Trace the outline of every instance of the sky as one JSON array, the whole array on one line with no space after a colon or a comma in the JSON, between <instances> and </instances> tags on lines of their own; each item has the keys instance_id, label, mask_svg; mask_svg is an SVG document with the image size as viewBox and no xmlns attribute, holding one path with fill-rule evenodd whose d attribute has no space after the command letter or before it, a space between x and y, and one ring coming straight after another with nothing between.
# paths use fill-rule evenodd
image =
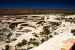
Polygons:
<instances>
[{"instance_id":1,"label":"sky","mask_svg":"<svg viewBox=\"0 0 75 50\"><path fill-rule=\"evenodd\" d=\"M0 0L0 9L8 9L21 8L26 8L39 9L75 9L75 1L73 0Z\"/></svg>"}]
</instances>

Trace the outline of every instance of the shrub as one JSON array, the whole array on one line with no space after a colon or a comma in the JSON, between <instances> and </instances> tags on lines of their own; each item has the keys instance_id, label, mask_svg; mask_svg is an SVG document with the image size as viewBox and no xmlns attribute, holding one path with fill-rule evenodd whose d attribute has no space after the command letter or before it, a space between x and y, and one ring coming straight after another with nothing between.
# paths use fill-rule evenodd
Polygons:
<instances>
[{"instance_id":1,"label":"shrub","mask_svg":"<svg viewBox=\"0 0 75 50\"><path fill-rule=\"evenodd\" d=\"M52 26L58 26L62 23L57 22L51 22Z\"/></svg>"},{"instance_id":2,"label":"shrub","mask_svg":"<svg viewBox=\"0 0 75 50\"><path fill-rule=\"evenodd\" d=\"M5 50L9 50L10 46L8 45L6 45L5 48Z\"/></svg>"},{"instance_id":3,"label":"shrub","mask_svg":"<svg viewBox=\"0 0 75 50\"><path fill-rule=\"evenodd\" d=\"M10 43L10 41L6 41L6 43Z\"/></svg>"},{"instance_id":4,"label":"shrub","mask_svg":"<svg viewBox=\"0 0 75 50\"><path fill-rule=\"evenodd\" d=\"M32 42L32 44L38 46L39 44L39 42Z\"/></svg>"},{"instance_id":5,"label":"shrub","mask_svg":"<svg viewBox=\"0 0 75 50\"><path fill-rule=\"evenodd\" d=\"M35 41L37 39L34 38L30 38L30 41Z\"/></svg>"},{"instance_id":6,"label":"shrub","mask_svg":"<svg viewBox=\"0 0 75 50\"><path fill-rule=\"evenodd\" d=\"M22 42L21 42L16 45L20 47L27 44L27 40L23 39Z\"/></svg>"},{"instance_id":7,"label":"shrub","mask_svg":"<svg viewBox=\"0 0 75 50\"><path fill-rule=\"evenodd\" d=\"M13 34L11 33L10 33L6 36L9 37Z\"/></svg>"},{"instance_id":8,"label":"shrub","mask_svg":"<svg viewBox=\"0 0 75 50\"><path fill-rule=\"evenodd\" d=\"M49 37L53 37L51 34Z\"/></svg>"},{"instance_id":9,"label":"shrub","mask_svg":"<svg viewBox=\"0 0 75 50\"><path fill-rule=\"evenodd\" d=\"M74 29L70 31L72 32L70 33L73 33L74 37L75 35L75 29Z\"/></svg>"},{"instance_id":10,"label":"shrub","mask_svg":"<svg viewBox=\"0 0 75 50\"><path fill-rule=\"evenodd\" d=\"M48 28L50 27L48 26L44 26L43 28L43 32L41 33L48 35L50 32Z\"/></svg>"},{"instance_id":11,"label":"shrub","mask_svg":"<svg viewBox=\"0 0 75 50\"><path fill-rule=\"evenodd\" d=\"M18 40L16 39L12 39L12 41Z\"/></svg>"},{"instance_id":12,"label":"shrub","mask_svg":"<svg viewBox=\"0 0 75 50\"><path fill-rule=\"evenodd\" d=\"M41 41L41 43L45 42L45 41L44 37Z\"/></svg>"},{"instance_id":13,"label":"shrub","mask_svg":"<svg viewBox=\"0 0 75 50\"><path fill-rule=\"evenodd\" d=\"M33 35L36 37L38 37L38 35L36 34Z\"/></svg>"},{"instance_id":14,"label":"shrub","mask_svg":"<svg viewBox=\"0 0 75 50\"><path fill-rule=\"evenodd\" d=\"M17 46L21 47L22 45L22 43L18 43Z\"/></svg>"},{"instance_id":15,"label":"shrub","mask_svg":"<svg viewBox=\"0 0 75 50\"><path fill-rule=\"evenodd\" d=\"M34 48L32 47L28 47L27 50Z\"/></svg>"},{"instance_id":16,"label":"shrub","mask_svg":"<svg viewBox=\"0 0 75 50\"><path fill-rule=\"evenodd\" d=\"M26 45L27 44L27 40L23 39L22 42L23 45Z\"/></svg>"}]
</instances>

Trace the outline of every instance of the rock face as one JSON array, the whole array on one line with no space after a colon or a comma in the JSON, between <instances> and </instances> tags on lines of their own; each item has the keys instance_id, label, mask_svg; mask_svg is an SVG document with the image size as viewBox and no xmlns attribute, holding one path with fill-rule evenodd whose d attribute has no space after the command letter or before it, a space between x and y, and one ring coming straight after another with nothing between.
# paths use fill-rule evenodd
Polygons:
<instances>
[{"instance_id":1,"label":"rock face","mask_svg":"<svg viewBox=\"0 0 75 50\"><path fill-rule=\"evenodd\" d=\"M27 9L28 10L23 9L19 10L21 9L17 10L0 10L1 11L0 14L1 14L0 17L1 15L0 19L1 23L0 21L0 39L2 39L1 42L4 41L0 46L1 49L6 49L5 46L9 45L9 48L7 49L14 50L30 50L28 49L35 50L55 50L57 47L57 50L61 49L61 48L63 45L63 41L64 41L69 38L73 37L75 26L75 17L74 13L75 11L73 10L39 10ZM61 47L58 47L59 46Z\"/></svg>"}]
</instances>

